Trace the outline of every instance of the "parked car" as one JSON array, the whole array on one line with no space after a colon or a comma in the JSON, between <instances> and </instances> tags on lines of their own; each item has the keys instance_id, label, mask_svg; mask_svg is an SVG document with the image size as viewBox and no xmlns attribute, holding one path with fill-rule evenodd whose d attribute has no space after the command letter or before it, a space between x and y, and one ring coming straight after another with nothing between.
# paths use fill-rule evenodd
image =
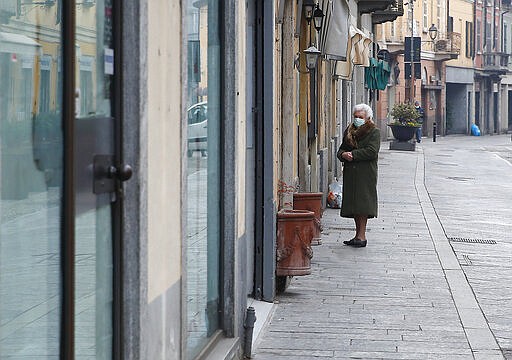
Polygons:
<instances>
[{"instance_id":1,"label":"parked car","mask_svg":"<svg viewBox=\"0 0 512 360\"><path fill-rule=\"evenodd\" d=\"M202 156L206 156L207 152L207 102L201 102L193 105L187 110L188 124L188 148L187 153L190 158L194 151L201 151Z\"/></svg>"}]
</instances>

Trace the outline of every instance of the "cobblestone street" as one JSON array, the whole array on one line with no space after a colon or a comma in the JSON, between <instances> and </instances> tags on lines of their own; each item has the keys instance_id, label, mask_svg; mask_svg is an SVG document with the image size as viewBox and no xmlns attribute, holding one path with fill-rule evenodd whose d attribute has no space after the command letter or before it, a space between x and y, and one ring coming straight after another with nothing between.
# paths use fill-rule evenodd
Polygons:
<instances>
[{"instance_id":1,"label":"cobblestone street","mask_svg":"<svg viewBox=\"0 0 512 360\"><path fill-rule=\"evenodd\" d=\"M387 142L382 143L379 164L379 217L368 221L368 247L359 249L345 246L341 242L353 236L354 226L352 220L340 218L336 209L326 209L323 216L323 245L313 247L312 275L294 278L286 291L279 296L271 319L256 341L254 351L255 359L421 359L504 359L512 347L512 305L510 301L512 269L509 262L512 255L512 209L509 202L512 197L512 144L509 136L445 137L434 143L428 138L413 152L389 151Z\"/></svg>"}]
</instances>

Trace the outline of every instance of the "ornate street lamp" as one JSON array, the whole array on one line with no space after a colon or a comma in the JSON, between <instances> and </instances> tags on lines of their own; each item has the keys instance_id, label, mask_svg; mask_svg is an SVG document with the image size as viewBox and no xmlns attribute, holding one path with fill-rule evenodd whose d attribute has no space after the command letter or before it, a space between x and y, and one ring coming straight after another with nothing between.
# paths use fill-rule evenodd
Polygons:
<instances>
[{"instance_id":1,"label":"ornate street lamp","mask_svg":"<svg viewBox=\"0 0 512 360\"><path fill-rule=\"evenodd\" d=\"M318 4L317 4L313 13L313 16L314 26L318 33L321 30L323 22L324 14L322 10L323 9L320 9Z\"/></svg>"},{"instance_id":2,"label":"ornate street lamp","mask_svg":"<svg viewBox=\"0 0 512 360\"><path fill-rule=\"evenodd\" d=\"M434 23L428 30L429 36L430 37L432 41L436 41L435 40L437 36L438 30Z\"/></svg>"},{"instance_id":3,"label":"ornate street lamp","mask_svg":"<svg viewBox=\"0 0 512 360\"><path fill-rule=\"evenodd\" d=\"M313 13L315 5L315 4L314 0L304 0L303 5L304 15L309 25L311 21L311 20L313 17Z\"/></svg>"},{"instance_id":4,"label":"ornate street lamp","mask_svg":"<svg viewBox=\"0 0 512 360\"><path fill-rule=\"evenodd\" d=\"M315 46L310 46L310 47L303 51L306 57L306 67L310 70L312 70L316 68L317 60L321 53Z\"/></svg>"}]
</instances>

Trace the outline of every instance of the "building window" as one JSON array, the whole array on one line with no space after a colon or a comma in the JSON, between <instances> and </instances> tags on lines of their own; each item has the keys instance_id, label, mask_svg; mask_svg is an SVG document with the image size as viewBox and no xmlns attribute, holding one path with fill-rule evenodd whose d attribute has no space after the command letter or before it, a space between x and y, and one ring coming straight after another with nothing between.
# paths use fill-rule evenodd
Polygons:
<instances>
[{"instance_id":1,"label":"building window","mask_svg":"<svg viewBox=\"0 0 512 360\"><path fill-rule=\"evenodd\" d=\"M496 50L497 50L498 39L499 33L498 27L498 23L496 23L494 29L494 33L492 37L493 39L493 49Z\"/></svg>"},{"instance_id":2,"label":"building window","mask_svg":"<svg viewBox=\"0 0 512 360\"><path fill-rule=\"evenodd\" d=\"M508 29L507 24L504 24L503 35L503 52L507 54L508 53L507 36Z\"/></svg>"},{"instance_id":3,"label":"building window","mask_svg":"<svg viewBox=\"0 0 512 360\"><path fill-rule=\"evenodd\" d=\"M470 58L474 56L474 42L473 23L471 22L466 22L466 35L465 33L466 39L466 57Z\"/></svg>"},{"instance_id":4,"label":"building window","mask_svg":"<svg viewBox=\"0 0 512 360\"><path fill-rule=\"evenodd\" d=\"M423 31L428 31L429 26L428 15L428 2L427 0L423 0L423 6L422 4L423 10Z\"/></svg>"},{"instance_id":5,"label":"building window","mask_svg":"<svg viewBox=\"0 0 512 360\"><path fill-rule=\"evenodd\" d=\"M492 36L491 31L491 25L490 23L486 23L485 26L485 30L486 32L485 37L484 52L488 53L489 51L490 53L491 39Z\"/></svg>"},{"instance_id":6,"label":"building window","mask_svg":"<svg viewBox=\"0 0 512 360\"><path fill-rule=\"evenodd\" d=\"M479 53L480 52L482 51L481 32L481 21L477 19L476 22L476 49Z\"/></svg>"},{"instance_id":7,"label":"building window","mask_svg":"<svg viewBox=\"0 0 512 360\"><path fill-rule=\"evenodd\" d=\"M441 5L441 0L437 0L437 28L440 29L441 21L441 16L442 12Z\"/></svg>"}]
</instances>

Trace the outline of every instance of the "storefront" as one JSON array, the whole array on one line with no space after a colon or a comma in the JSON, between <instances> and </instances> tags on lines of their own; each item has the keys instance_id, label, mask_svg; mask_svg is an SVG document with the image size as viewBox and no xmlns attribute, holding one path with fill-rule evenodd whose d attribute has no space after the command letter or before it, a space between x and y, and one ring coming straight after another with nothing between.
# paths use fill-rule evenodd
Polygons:
<instances>
[{"instance_id":1,"label":"storefront","mask_svg":"<svg viewBox=\"0 0 512 360\"><path fill-rule=\"evenodd\" d=\"M120 263L120 234L119 230L121 181L130 178L130 167L121 165L118 137L120 125L118 91L119 72L115 71L113 58L116 47L113 28L115 5L112 0L86 1L75 8L74 2L37 2L3 1L1 5L0 66L1 186L0 281L0 314L1 324L0 357L17 359L27 356L42 358L83 358L110 359L120 351L119 328L120 280L118 276Z\"/></svg>"},{"instance_id":2,"label":"storefront","mask_svg":"<svg viewBox=\"0 0 512 360\"><path fill-rule=\"evenodd\" d=\"M0 2L0 358L80 359L193 359L223 345L231 355L240 352L243 341L243 322L254 275L245 265L254 260L254 237L245 226L255 220L245 213L247 193L254 197L254 188L246 189L246 117L248 113L245 94L254 84L245 84L246 67L255 72L250 60L240 57L247 34L244 26L232 31L234 24L246 24L246 10L237 6L234 0L224 2L187 0L179 5L164 0L146 1L91 0L35 2L8 0Z\"/></svg>"}]
</instances>

